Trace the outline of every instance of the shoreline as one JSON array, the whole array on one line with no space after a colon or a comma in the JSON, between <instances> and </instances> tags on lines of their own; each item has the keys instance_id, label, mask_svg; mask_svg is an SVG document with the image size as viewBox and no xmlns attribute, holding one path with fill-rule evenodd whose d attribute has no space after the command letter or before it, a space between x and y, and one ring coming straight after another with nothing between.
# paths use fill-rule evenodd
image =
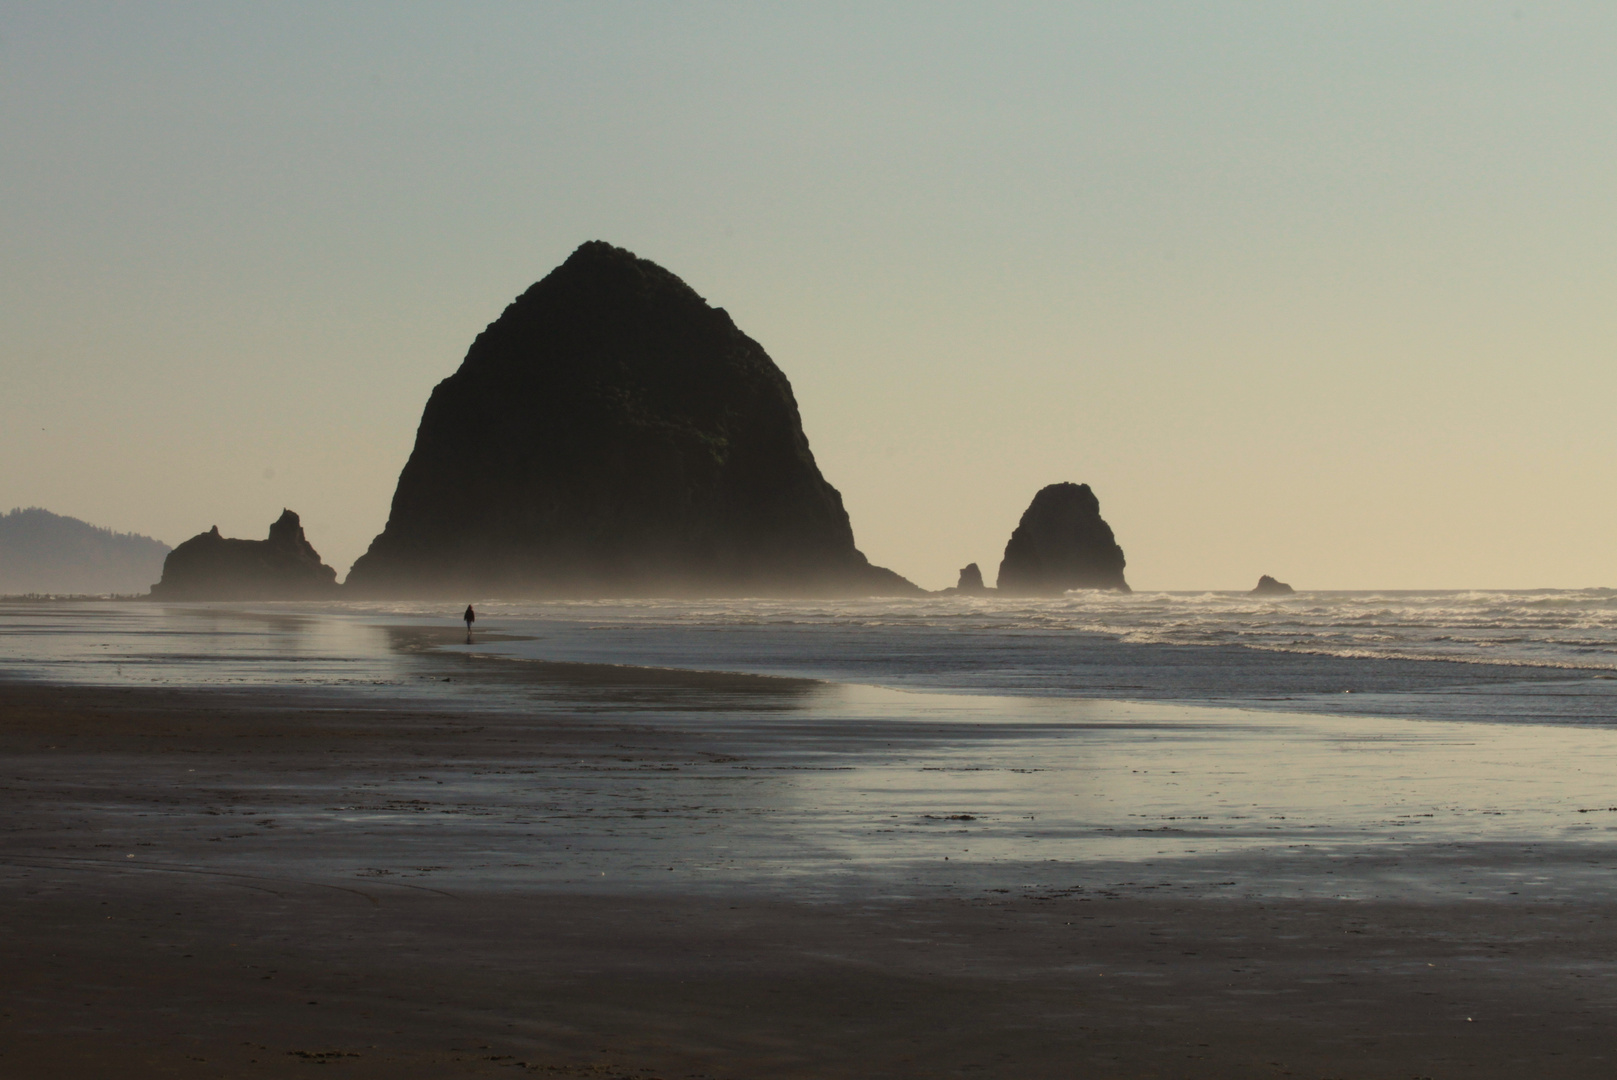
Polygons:
<instances>
[{"instance_id":1,"label":"shoreline","mask_svg":"<svg viewBox=\"0 0 1617 1080\"><path fill-rule=\"evenodd\" d=\"M1156 603L1118 611L1073 600L986 606L952 602L791 604L781 602L541 604L494 604L480 621L473 653L512 660L745 673L947 693L1156 703L1317 715L1602 726L1617 716L1617 655L1602 643L1613 633L1611 604L1582 590L1577 606L1540 610L1533 599L1502 614L1465 607L1473 600L1460 594L1420 594L1419 603L1383 611L1376 604L1230 611L1225 601ZM396 640L399 632L435 627L443 655L465 655L457 614L405 605L306 604L143 604L74 601L11 605L0 613L0 670L68 683L291 686L424 689Z\"/></svg>"}]
</instances>

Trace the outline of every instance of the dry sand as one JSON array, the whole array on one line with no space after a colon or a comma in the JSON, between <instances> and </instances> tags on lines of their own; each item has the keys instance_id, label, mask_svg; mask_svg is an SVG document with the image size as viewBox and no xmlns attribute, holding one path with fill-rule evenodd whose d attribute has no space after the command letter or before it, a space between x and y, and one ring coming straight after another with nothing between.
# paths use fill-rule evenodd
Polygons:
<instances>
[{"instance_id":1,"label":"dry sand","mask_svg":"<svg viewBox=\"0 0 1617 1080\"><path fill-rule=\"evenodd\" d=\"M1509 835L1381 850L1373 843L1284 856L1232 842L1222 854L1065 864L1035 879L1030 856L958 858L945 875L940 851L972 842L971 822L922 812L876 836L872 799L913 810L924 804L892 794L895 762L906 777L960 757L1014 754L1014 731L882 730L880 749L849 749L853 720L833 709L814 724L794 705L820 692L806 683L578 669L551 670L550 708L439 711L304 695L0 685L0 1077L273 1077L331 1070L350 1076L887 1077L1607 1077L1617 1071L1610 845ZM862 768L872 778L855 810L800 777L846 784ZM1141 769L1174 751L1143 747ZM1328 874L1352 900L1331 897Z\"/></svg>"}]
</instances>

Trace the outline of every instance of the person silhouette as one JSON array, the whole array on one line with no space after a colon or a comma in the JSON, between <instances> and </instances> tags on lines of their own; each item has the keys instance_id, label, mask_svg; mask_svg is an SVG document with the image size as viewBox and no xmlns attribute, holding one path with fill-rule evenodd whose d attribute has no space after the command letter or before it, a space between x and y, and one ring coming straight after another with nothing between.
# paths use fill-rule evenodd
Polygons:
<instances>
[{"instance_id":1,"label":"person silhouette","mask_svg":"<svg viewBox=\"0 0 1617 1080\"><path fill-rule=\"evenodd\" d=\"M464 612L463 617L467 627L467 643L471 643L472 625L476 617L473 607L469 604Z\"/></svg>"}]
</instances>

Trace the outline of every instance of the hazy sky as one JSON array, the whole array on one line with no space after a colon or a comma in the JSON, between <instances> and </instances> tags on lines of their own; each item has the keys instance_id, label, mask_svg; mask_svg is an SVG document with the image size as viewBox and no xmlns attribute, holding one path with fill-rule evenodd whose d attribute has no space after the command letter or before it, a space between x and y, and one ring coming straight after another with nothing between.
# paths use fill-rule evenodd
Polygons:
<instances>
[{"instance_id":1,"label":"hazy sky","mask_svg":"<svg viewBox=\"0 0 1617 1080\"><path fill-rule=\"evenodd\" d=\"M261 538L284 505L300 512L312 542L342 573L379 530L427 395L510 300L589 238L620 244L675 271L763 345L791 378L820 468L843 494L865 553L932 588L976 560L990 579L1022 508L1047 482L1090 482L1125 550L1136 588L1249 588L1261 572L1315 588L1617 586L1617 5L1522 3L801 4L32 4L3 0L0 35L0 509L29 504L176 543L217 523L226 534Z\"/></svg>"}]
</instances>

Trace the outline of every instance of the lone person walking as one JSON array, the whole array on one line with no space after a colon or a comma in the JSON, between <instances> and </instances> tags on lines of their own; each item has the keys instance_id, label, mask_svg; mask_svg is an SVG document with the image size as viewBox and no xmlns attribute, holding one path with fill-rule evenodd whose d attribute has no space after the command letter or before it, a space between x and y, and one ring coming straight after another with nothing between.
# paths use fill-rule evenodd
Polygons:
<instances>
[{"instance_id":1,"label":"lone person walking","mask_svg":"<svg viewBox=\"0 0 1617 1080\"><path fill-rule=\"evenodd\" d=\"M468 644L472 642L472 625L476 617L473 607L469 604L464 612L463 617L467 627L467 636L466 640Z\"/></svg>"}]
</instances>

